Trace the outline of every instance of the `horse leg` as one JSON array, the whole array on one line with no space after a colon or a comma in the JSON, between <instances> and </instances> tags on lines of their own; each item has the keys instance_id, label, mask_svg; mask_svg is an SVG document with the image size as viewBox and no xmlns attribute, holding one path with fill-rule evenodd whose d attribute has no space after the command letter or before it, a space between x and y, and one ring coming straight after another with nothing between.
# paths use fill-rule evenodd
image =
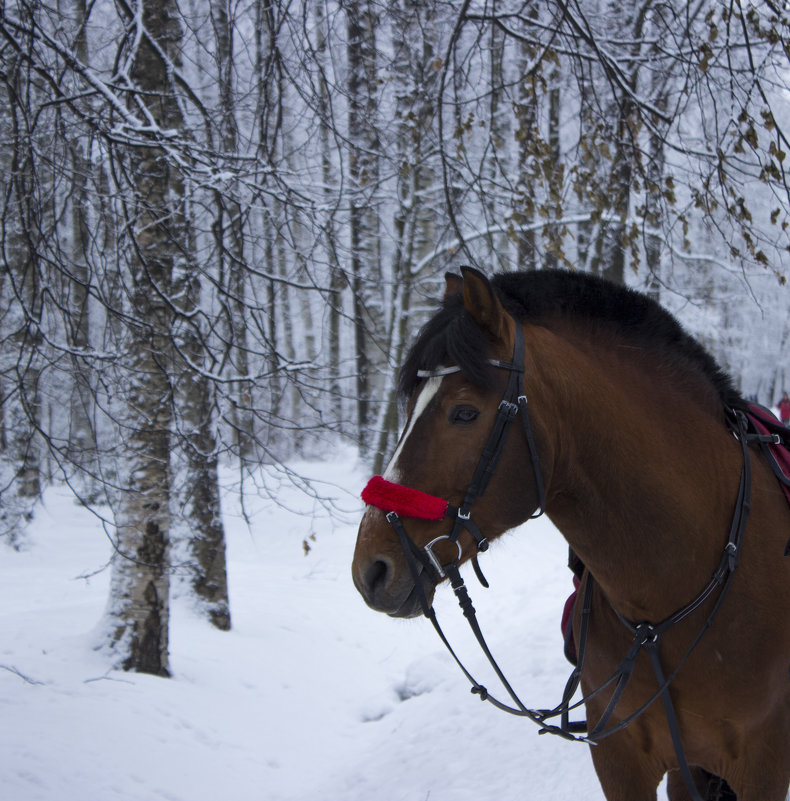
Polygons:
<instances>
[{"instance_id":1,"label":"horse leg","mask_svg":"<svg viewBox=\"0 0 790 801\"><path fill-rule=\"evenodd\" d=\"M591 748L592 759L598 778L607 801L656 801L656 791L663 773L655 762L635 741L630 730L625 730L604 740Z\"/></svg>"},{"instance_id":2,"label":"horse leg","mask_svg":"<svg viewBox=\"0 0 790 801\"><path fill-rule=\"evenodd\" d=\"M699 767L690 767L695 786L701 798L707 801L737 801L735 794L724 780ZM678 770L673 770L668 773L667 794L669 801L691 801L691 797L681 775Z\"/></svg>"}]
</instances>

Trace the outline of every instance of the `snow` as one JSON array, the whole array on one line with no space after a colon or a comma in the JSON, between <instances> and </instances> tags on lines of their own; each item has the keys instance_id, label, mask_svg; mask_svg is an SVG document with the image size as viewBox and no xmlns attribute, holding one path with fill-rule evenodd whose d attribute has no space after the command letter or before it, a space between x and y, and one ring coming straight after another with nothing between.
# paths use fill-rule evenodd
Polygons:
<instances>
[{"instance_id":1,"label":"snow","mask_svg":"<svg viewBox=\"0 0 790 801\"><path fill-rule=\"evenodd\" d=\"M586 746L539 734L536 726L478 701L425 618L401 622L369 610L354 589L349 572L361 506L358 495L367 478L351 451L341 450L330 461L292 465L296 472L313 478L322 498L334 500L334 513L274 475L260 478L277 487L281 505L258 495L244 497L249 527L231 491L224 496L233 631L217 632L197 616L183 592L172 602L170 679L110 670L101 652L94 649L108 592L111 546L98 520L74 501L66 489L50 489L36 512L25 551L0 550L0 797L9 801L341 801L514 801L531 798L594 801L603 800ZM489 644L525 703L546 708L558 702L570 668L564 660L558 620L571 585L565 543L548 520L541 518L504 537L480 560L492 587L484 591L470 571L467 580ZM436 606L443 627L473 673L495 693L495 685L448 587L438 591Z\"/></svg>"}]
</instances>

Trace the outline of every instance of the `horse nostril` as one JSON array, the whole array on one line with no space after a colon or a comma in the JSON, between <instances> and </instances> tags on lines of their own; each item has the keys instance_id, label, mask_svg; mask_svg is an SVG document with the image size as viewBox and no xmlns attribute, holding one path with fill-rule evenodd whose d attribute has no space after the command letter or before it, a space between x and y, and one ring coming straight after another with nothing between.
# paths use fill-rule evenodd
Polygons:
<instances>
[{"instance_id":1,"label":"horse nostril","mask_svg":"<svg viewBox=\"0 0 790 801\"><path fill-rule=\"evenodd\" d=\"M391 570L390 565L384 560L378 559L371 563L365 572L364 577L364 583L369 592L373 593L380 586L385 586L388 582Z\"/></svg>"}]
</instances>

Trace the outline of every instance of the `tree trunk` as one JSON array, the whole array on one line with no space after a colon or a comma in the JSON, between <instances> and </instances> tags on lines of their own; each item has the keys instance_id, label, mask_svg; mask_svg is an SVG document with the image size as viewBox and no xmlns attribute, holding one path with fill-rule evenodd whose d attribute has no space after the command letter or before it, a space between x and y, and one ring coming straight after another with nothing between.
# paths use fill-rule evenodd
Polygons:
<instances>
[{"instance_id":1,"label":"tree trunk","mask_svg":"<svg viewBox=\"0 0 790 801\"><path fill-rule=\"evenodd\" d=\"M184 315L177 330L180 353L186 357L178 361L179 372L177 404L183 419L179 444L185 457L184 486L177 488L181 494L189 546L190 586L196 599L198 612L219 630L229 630L231 626L227 579L225 531L221 513L217 453L216 387L209 376L216 364L207 346L210 338L200 313L203 276L195 259L196 248L193 228L189 225L186 257L176 262L180 269L174 270L174 297ZM244 260L239 181L231 180L229 185L215 191L216 213L214 230L219 262L218 275L229 275L231 289L228 303L234 336L241 336L235 362L244 373L234 387L237 400L236 433L240 459L250 458L252 452L253 432L250 383L246 378L247 349L243 310L246 275ZM233 34L225 0L212 0L210 9L215 41L215 68L218 79L220 114L218 123L222 153L236 153L238 144L235 112Z\"/></svg>"},{"instance_id":2,"label":"tree trunk","mask_svg":"<svg viewBox=\"0 0 790 801\"><path fill-rule=\"evenodd\" d=\"M347 276L341 266L338 251L337 225L335 219L335 207L337 202L333 190L336 178L331 144L333 135L330 113L331 98L327 75L330 64L327 55L327 24L324 14L324 0L315 0L313 6L316 36L316 53L318 72L318 92L316 98L318 114L319 140L323 194L327 210L327 216L323 226L324 243L329 271L328 316L328 339L327 343L328 357L330 424L342 431L345 427L343 397L341 382L341 338L344 290L348 287Z\"/></svg>"},{"instance_id":3,"label":"tree trunk","mask_svg":"<svg viewBox=\"0 0 790 801\"><path fill-rule=\"evenodd\" d=\"M434 94L438 79L436 52L438 34L435 9L414 0L403 0L389 10L397 15L393 29L396 137L395 155L398 178L397 204L393 224L395 236L392 270L393 289L387 325L386 349L387 359L377 427L378 437L373 455L373 469L376 474L383 471L386 457L397 437L398 422L397 370L403 359L411 310L412 290L415 279L415 265L432 250L435 240L435 210L430 201L436 174L428 156L436 141L435 111L429 100Z\"/></svg>"},{"instance_id":4,"label":"tree trunk","mask_svg":"<svg viewBox=\"0 0 790 801\"><path fill-rule=\"evenodd\" d=\"M181 362L181 373L178 383L177 406L183 418L180 445L185 457L184 485L178 488L183 499L183 519L187 529L190 558L190 586L198 602L197 611L219 630L229 630L231 626L226 561L226 541L220 501L217 452L215 387L199 368L209 362L204 347L206 340L205 332L192 327L189 320L195 320L200 296L200 283L195 277L199 272L192 268L183 278L186 329L180 345L187 359Z\"/></svg>"},{"instance_id":5,"label":"tree trunk","mask_svg":"<svg viewBox=\"0 0 790 801\"><path fill-rule=\"evenodd\" d=\"M488 156L487 171L492 189L487 193L486 204L488 225L500 225L503 216L499 193L493 188L499 186L501 179L500 170L507 170L510 155L506 143L508 137L507 120L502 101L503 88L507 81L504 65L505 37L504 31L497 26L492 26L490 33L489 60L489 81L490 85L488 122L489 128L490 156ZM490 263L495 269L506 271L510 266L508 237L502 233L488 234L487 239L490 252ZM492 5L492 11L496 13L496 1Z\"/></svg>"},{"instance_id":6,"label":"tree trunk","mask_svg":"<svg viewBox=\"0 0 790 801\"><path fill-rule=\"evenodd\" d=\"M664 205L665 138L667 126L656 115L652 115L652 130L649 135L648 158L645 179L645 255L647 270L647 292L655 301L660 302L662 278L661 271L661 264L664 242L660 231L662 227ZM671 78L660 70L651 71L650 88L655 108L660 112L665 114L668 106L667 87ZM660 35L655 28L647 32L658 40Z\"/></svg>"},{"instance_id":7,"label":"tree trunk","mask_svg":"<svg viewBox=\"0 0 790 801\"><path fill-rule=\"evenodd\" d=\"M40 387L42 334L41 329L41 245L52 226L52 181L49 173L39 175L38 153L43 149L43 136L31 114L40 101L28 59L12 53L4 65L6 103L3 110L3 124L9 144L3 153L4 180L2 194L3 261L0 265L0 287L4 295L2 372L5 377L2 398L3 439L5 447L0 457L0 514L1 534L13 547L19 547L23 538L23 529L41 492L41 443L38 433L42 424ZM38 22L35 10L28 10L23 21L32 29ZM26 53L33 47L32 42L24 36L18 45Z\"/></svg>"},{"instance_id":8,"label":"tree trunk","mask_svg":"<svg viewBox=\"0 0 790 801\"><path fill-rule=\"evenodd\" d=\"M543 267L553 269L560 266L563 245L561 228L553 222L562 217L562 204L563 172L561 159L560 136L560 107L561 99L560 70L555 66L550 70L548 98L549 103L548 120L548 146L546 176L547 192L546 211L548 222L544 230L544 239L546 243L546 254Z\"/></svg>"},{"instance_id":9,"label":"tree trunk","mask_svg":"<svg viewBox=\"0 0 790 801\"><path fill-rule=\"evenodd\" d=\"M129 170L133 188L133 229L134 255L130 263L130 300L135 322L130 328L128 347L130 388L128 402L125 487L116 518L118 540L111 581L110 632L112 646L122 669L169 676L168 632L169 612L170 453L173 399L172 386L171 296L173 275L189 248L183 204L185 191L182 178L161 147L154 143L149 147L129 147ZM142 23L153 42L141 31L130 74L140 93L131 101L146 105L149 116L162 131L182 130L183 119L169 79L179 60L181 33L176 0L142 0Z\"/></svg>"},{"instance_id":10,"label":"tree trunk","mask_svg":"<svg viewBox=\"0 0 790 801\"><path fill-rule=\"evenodd\" d=\"M356 361L357 440L363 457L370 454L371 401L375 366L373 362L371 341L377 337L377 323L381 318L381 310L373 295L373 289L380 287L380 257L378 235L378 215L375 199L378 182L378 161L379 145L376 124L377 107L376 14L371 0L351 0L345 4L348 41L349 140L350 146L349 170L351 189L349 221L351 253L351 282Z\"/></svg>"},{"instance_id":11,"label":"tree trunk","mask_svg":"<svg viewBox=\"0 0 790 801\"><path fill-rule=\"evenodd\" d=\"M252 384L250 380L248 333L245 323L245 303L247 295L248 275L244 254L244 236L241 204L237 201L242 192L237 181L234 177L226 188L215 191L216 211L214 234L220 266L222 285L227 288L224 300L227 311L228 345L230 352L230 369L238 376L233 383L233 429L240 458L244 461L253 459L255 434L252 394ZM219 114L219 137L222 154L234 154L238 152L238 129L235 114L233 31L226 0L211 0L210 11L214 34Z\"/></svg>"},{"instance_id":12,"label":"tree trunk","mask_svg":"<svg viewBox=\"0 0 790 801\"><path fill-rule=\"evenodd\" d=\"M610 281L623 285L625 281L627 222L630 205L632 174L632 149L629 130L631 102L622 96L616 110L611 110L617 120L614 135L614 157L610 173L608 188L609 206L611 218L603 222L599 229L593 262L593 271Z\"/></svg>"},{"instance_id":13,"label":"tree trunk","mask_svg":"<svg viewBox=\"0 0 790 801\"><path fill-rule=\"evenodd\" d=\"M71 205L71 272L74 278L69 283L69 324L67 335L72 349L72 389L69 404L69 418L68 457L82 469L82 482L87 500L96 497L97 486L93 476L96 457L96 442L93 424L94 397L90 379L90 368L80 354L87 352L90 344L89 282L90 278L88 262L91 245L90 227L93 222L90 218L90 202L88 188L91 166L84 142L84 131L78 130L68 143L71 157L72 182ZM86 0L71 0L72 22L75 32L73 46L75 55L80 62L87 65L89 60L86 28L87 20Z\"/></svg>"},{"instance_id":14,"label":"tree trunk","mask_svg":"<svg viewBox=\"0 0 790 801\"><path fill-rule=\"evenodd\" d=\"M515 138L518 145L518 174L514 207L512 212L513 228L516 236L518 270L535 270L538 266L535 230L536 206L535 187L538 180L538 164L537 142L539 134L537 122L538 94L537 66L533 64L537 52L533 44L521 41L519 45L519 78L515 108ZM528 13L530 19L537 19L538 8L533 4Z\"/></svg>"},{"instance_id":15,"label":"tree trunk","mask_svg":"<svg viewBox=\"0 0 790 801\"><path fill-rule=\"evenodd\" d=\"M260 166L257 183L267 189L278 170L277 158L281 151L282 90L277 37L278 31L274 5L263 0L257 0L255 5L256 45L256 79L257 105L255 110L257 159ZM275 446L279 433L273 424L280 416L283 391L279 348L281 316L276 282L270 277L264 280L262 290L266 297L266 318L260 326L264 331L264 355L267 377L265 407L267 416L264 429L259 435L266 450ZM271 276L277 275L277 251L281 244L277 226L276 211L279 200L277 191L262 191L255 197L255 204L259 210L260 234L264 269Z\"/></svg>"},{"instance_id":16,"label":"tree trunk","mask_svg":"<svg viewBox=\"0 0 790 801\"><path fill-rule=\"evenodd\" d=\"M628 220L630 210L635 158L635 143L638 136L639 120L639 110L632 99L637 93L638 78L641 62L639 57L647 4L640 8L634 0L616 0L610 4L609 11L612 19L617 19L623 30L631 31L632 37L631 54L633 58L628 76L628 87L615 93L610 102L606 121L615 121L609 130L613 155L606 190L608 209L608 219L602 221L599 230L592 264L593 270L605 278L619 284L624 284L628 249L631 243Z\"/></svg>"}]
</instances>

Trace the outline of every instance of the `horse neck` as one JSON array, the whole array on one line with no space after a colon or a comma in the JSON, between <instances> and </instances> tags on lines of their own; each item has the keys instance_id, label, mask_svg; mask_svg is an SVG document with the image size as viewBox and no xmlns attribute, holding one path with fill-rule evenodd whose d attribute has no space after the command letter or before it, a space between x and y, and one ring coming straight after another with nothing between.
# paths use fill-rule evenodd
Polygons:
<instances>
[{"instance_id":1,"label":"horse neck","mask_svg":"<svg viewBox=\"0 0 790 801\"><path fill-rule=\"evenodd\" d=\"M559 336L543 328L531 332L526 374L534 376L529 405L549 447L548 514L592 573L616 609L632 619L660 620L693 597L711 576L726 540L739 480L739 448L719 418L676 379L661 374L661 364L651 365L645 353L595 345L589 338Z\"/></svg>"}]
</instances>

